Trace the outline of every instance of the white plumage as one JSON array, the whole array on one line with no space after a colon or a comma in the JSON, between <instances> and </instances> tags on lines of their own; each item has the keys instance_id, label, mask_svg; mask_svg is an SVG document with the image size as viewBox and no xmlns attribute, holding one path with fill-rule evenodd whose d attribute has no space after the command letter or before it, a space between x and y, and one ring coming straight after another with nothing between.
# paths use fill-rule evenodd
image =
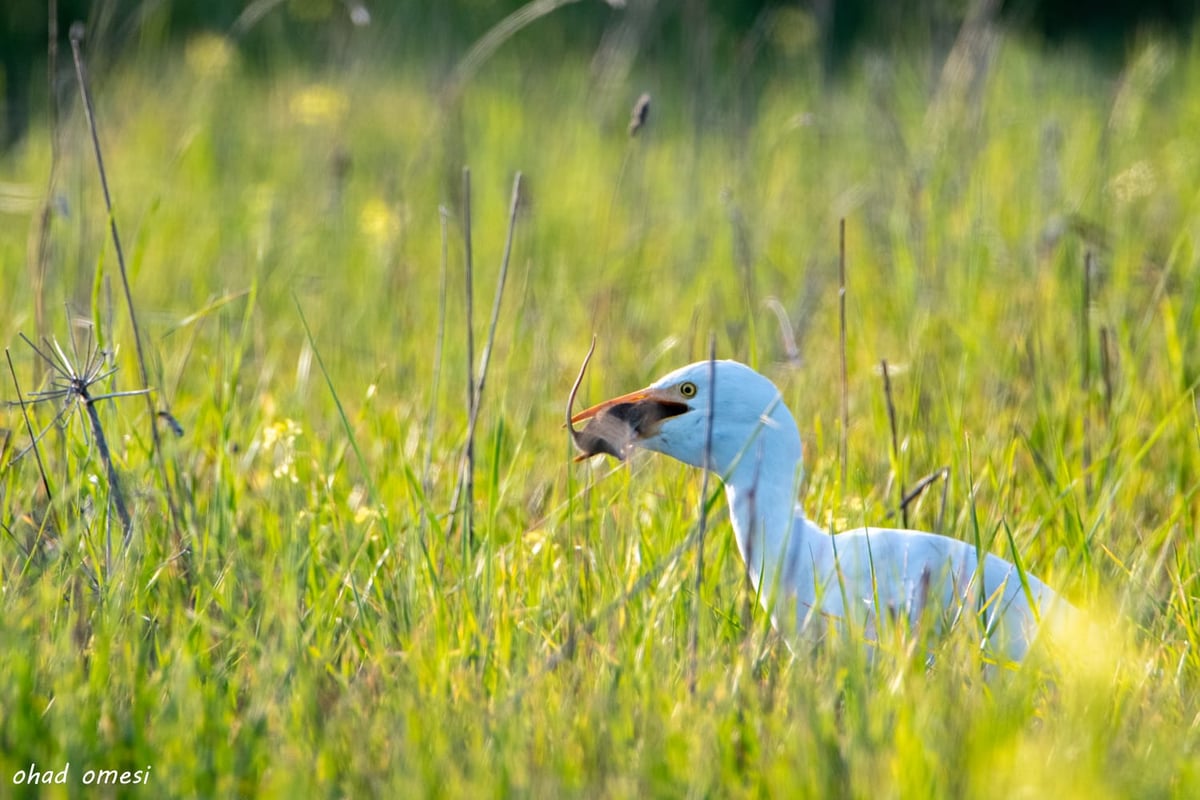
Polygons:
<instances>
[{"instance_id":1,"label":"white plumage","mask_svg":"<svg viewBox=\"0 0 1200 800\"><path fill-rule=\"evenodd\" d=\"M571 422L591 420L575 437L587 457L602 452L624 457L633 446L656 451L696 467L709 469L723 479L737 543L754 587L777 627L793 628L803 635L819 635L830 626L878 638L886 625L934 618L944 628L951 624L974 624L981 644L996 658L1021 661L1041 628L1076 613L1072 606L1039 580L994 554L982 553L964 541L922 531L862 528L830 536L808 520L794 500L802 468L802 445L797 425L771 381L737 361L702 361L674 371L644 389L609 400L575 415ZM707 447L709 404L712 408L711 447Z\"/></svg>"}]
</instances>

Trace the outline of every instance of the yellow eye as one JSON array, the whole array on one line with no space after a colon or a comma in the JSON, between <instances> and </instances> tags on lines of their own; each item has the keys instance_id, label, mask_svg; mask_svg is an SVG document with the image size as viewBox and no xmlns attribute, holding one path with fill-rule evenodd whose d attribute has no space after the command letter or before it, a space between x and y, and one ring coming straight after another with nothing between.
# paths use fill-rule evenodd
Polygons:
<instances>
[{"instance_id":1,"label":"yellow eye","mask_svg":"<svg viewBox=\"0 0 1200 800\"><path fill-rule=\"evenodd\" d=\"M679 387L679 393L685 398L690 398L696 396L697 388L695 384L691 382L684 382Z\"/></svg>"}]
</instances>

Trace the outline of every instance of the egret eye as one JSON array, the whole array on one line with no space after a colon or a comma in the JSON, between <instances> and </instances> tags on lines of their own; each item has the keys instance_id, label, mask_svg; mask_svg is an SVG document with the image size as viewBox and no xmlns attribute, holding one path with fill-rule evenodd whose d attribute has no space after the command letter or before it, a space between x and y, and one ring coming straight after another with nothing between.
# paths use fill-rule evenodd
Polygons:
<instances>
[{"instance_id":1,"label":"egret eye","mask_svg":"<svg viewBox=\"0 0 1200 800\"><path fill-rule=\"evenodd\" d=\"M697 388L695 384L691 382L684 382L679 387L679 393L685 398L690 398L695 396L697 392Z\"/></svg>"}]
</instances>

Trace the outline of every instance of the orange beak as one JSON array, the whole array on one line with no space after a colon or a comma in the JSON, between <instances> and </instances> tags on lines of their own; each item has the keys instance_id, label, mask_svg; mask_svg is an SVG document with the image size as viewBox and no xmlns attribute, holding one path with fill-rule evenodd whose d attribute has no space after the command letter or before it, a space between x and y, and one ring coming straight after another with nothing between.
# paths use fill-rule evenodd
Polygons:
<instances>
[{"instance_id":1,"label":"orange beak","mask_svg":"<svg viewBox=\"0 0 1200 800\"><path fill-rule=\"evenodd\" d=\"M663 420L687 412L688 405L669 392L658 389L647 388L619 396L593 406L577 414L572 414L575 398L595 347L594 338L569 395L566 410L566 426L575 445L581 452L574 460L581 461L596 455L607 454L625 461L636 441L654 435ZM577 431L573 425L587 419L587 426Z\"/></svg>"},{"instance_id":2,"label":"orange beak","mask_svg":"<svg viewBox=\"0 0 1200 800\"><path fill-rule=\"evenodd\" d=\"M687 412L688 406L669 392L655 389L643 389L602 402L571 417L568 424L576 446L583 452L575 461L580 461L597 454L609 454L625 461L636 442L654 436L663 420ZM576 432L574 424L586 420L588 425Z\"/></svg>"},{"instance_id":3,"label":"orange beak","mask_svg":"<svg viewBox=\"0 0 1200 800\"><path fill-rule=\"evenodd\" d=\"M578 413L569 419L572 425L585 420L593 418L606 411L622 404L633 405L648 401L655 401L663 403L668 403L675 406L679 405L679 400L660 390L650 389L642 389L616 397L593 406Z\"/></svg>"}]
</instances>

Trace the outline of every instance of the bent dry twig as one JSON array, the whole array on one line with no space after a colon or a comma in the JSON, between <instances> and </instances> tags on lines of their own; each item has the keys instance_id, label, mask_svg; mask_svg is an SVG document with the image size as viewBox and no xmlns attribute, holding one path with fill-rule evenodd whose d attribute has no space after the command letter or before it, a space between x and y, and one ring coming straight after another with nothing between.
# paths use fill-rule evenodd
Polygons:
<instances>
[{"instance_id":1,"label":"bent dry twig","mask_svg":"<svg viewBox=\"0 0 1200 800\"><path fill-rule=\"evenodd\" d=\"M578 390L595 349L596 338L593 334L591 345L581 366L568 398L565 424L576 447L580 452L573 460L578 463L596 455L608 454L623 462L629 458L635 437L636 421L623 415L622 406L606 410L591 418L582 430L575 430L573 420L573 409Z\"/></svg>"}]
</instances>

